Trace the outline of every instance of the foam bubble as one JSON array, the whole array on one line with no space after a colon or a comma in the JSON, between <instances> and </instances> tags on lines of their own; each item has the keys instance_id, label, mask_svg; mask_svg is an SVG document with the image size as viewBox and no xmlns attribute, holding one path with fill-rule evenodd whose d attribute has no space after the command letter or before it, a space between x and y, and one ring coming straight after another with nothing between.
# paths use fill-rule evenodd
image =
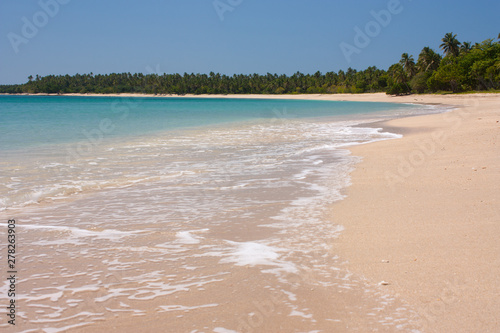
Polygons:
<instances>
[{"instance_id":1,"label":"foam bubble","mask_svg":"<svg viewBox=\"0 0 500 333\"><path fill-rule=\"evenodd\" d=\"M209 230L207 229L203 229L201 230L185 231L177 232L176 235L177 238L176 243L187 244L198 244L202 238L203 237L195 236L194 237L193 233L205 232Z\"/></svg>"},{"instance_id":2,"label":"foam bubble","mask_svg":"<svg viewBox=\"0 0 500 333\"><path fill-rule=\"evenodd\" d=\"M61 238L56 240L50 241L49 240L36 242L37 245L53 245L71 243L81 243L80 238L86 238L90 237L95 240L106 240L116 242L118 242L127 237L137 236L138 234L151 233L145 230L127 231L123 231L111 229L107 229L100 231L83 229L76 227L60 226L36 225L20 224L19 227L29 230L39 230L53 232L58 232L59 236L66 236L66 238Z\"/></svg>"},{"instance_id":3,"label":"foam bubble","mask_svg":"<svg viewBox=\"0 0 500 333\"><path fill-rule=\"evenodd\" d=\"M284 271L292 273L296 272L297 269L293 263L280 260L280 256L279 252L287 251L287 250L255 242L243 242L241 243L229 241L227 242L235 247L235 249L227 255L227 257L220 260L220 263L233 263L237 266L255 266L259 265L268 266L274 266L278 268L278 270L267 270L267 272L275 272Z\"/></svg>"},{"instance_id":4,"label":"foam bubble","mask_svg":"<svg viewBox=\"0 0 500 333\"><path fill-rule=\"evenodd\" d=\"M232 330L221 327L217 327L213 329L213 332L218 333L239 333L236 331Z\"/></svg>"}]
</instances>

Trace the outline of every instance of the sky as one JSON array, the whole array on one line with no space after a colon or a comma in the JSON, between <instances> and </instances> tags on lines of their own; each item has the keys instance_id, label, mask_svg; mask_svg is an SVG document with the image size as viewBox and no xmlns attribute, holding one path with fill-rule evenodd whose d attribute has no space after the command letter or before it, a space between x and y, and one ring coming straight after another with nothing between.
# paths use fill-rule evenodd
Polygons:
<instances>
[{"instance_id":1,"label":"sky","mask_svg":"<svg viewBox=\"0 0 500 333\"><path fill-rule=\"evenodd\" d=\"M410 53L416 60L423 46L429 46L437 50L445 33L453 32L460 41L480 42L488 38L496 38L500 32L500 1L496 0L382 0L123 0L0 0L0 84L16 84L26 82L29 75L101 74L130 72L135 73L204 73L217 72L224 74L274 73L291 75L296 72L309 73L345 70L350 67L359 70L372 66L384 69L399 61L402 53Z\"/></svg>"}]
</instances>

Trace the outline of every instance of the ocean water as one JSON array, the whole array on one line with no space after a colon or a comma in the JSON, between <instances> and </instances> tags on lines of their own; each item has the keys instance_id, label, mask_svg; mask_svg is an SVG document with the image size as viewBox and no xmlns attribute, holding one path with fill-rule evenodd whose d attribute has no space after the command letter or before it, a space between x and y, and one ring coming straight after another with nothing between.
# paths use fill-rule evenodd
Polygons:
<instances>
[{"instance_id":1,"label":"ocean water","mask_svg":"<svg viewBox=\"0 0 500 333\"><path fill-rule=\"evenodd\" d=\"M354 323L368 323L374 327L408 329L414 326L415 313L399 301L385 295L362 279L349 273L335 251L335 240L344 226L327 212L331 204L344 198L343 189L349 185L349 174L360 159L350 155L347 146L401 137L362 125L379 120L442 111L436 107L382 103L248 99L0 96L0 219L15 218L20 239L19 272L23 288L16 298L23 307L18 316L24 330L41 328L46 332L58 332L75 328L93 330L121 324L124 332L141 321L182 332L269 331L279 329L279 323L286 322L303 331L338 329ZM0 297L5 297L8 285L6 281L0 288Z\"/></svg>"}]
</instances>

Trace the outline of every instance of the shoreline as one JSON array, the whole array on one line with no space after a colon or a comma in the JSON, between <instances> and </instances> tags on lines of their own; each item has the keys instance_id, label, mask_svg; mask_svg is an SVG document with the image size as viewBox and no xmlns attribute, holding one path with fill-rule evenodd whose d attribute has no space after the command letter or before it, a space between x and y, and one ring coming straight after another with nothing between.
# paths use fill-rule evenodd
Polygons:
<instances>
[{"instance_id":1,"label":"shoreline","mask_svg":"<svg viewBox=\"0 0 500 333\"><path fill-rule=\"evenodd\" d=\"M405 301L416 310L421 319L420 324L423 331L436 332L498 331L500 324L500 249L497 239L500 234L500 194L494 184L500 184L500 150L498 143L500 128L500 94L481 93L465 95L423 95L389 96L384 93L371 94L305 95L169 95L156 97L326 100L332 101L379 102L443 105L457 107L452 111L440 114L405 117L362 125L404 135L402 139L381 141L363 145L346 147L352 154L363 158L351 175L352 185L345 189L347 197L331 206L331 215L336 224L342 225L345 229L333 244L332 249L348 262L347 268L376 286L383 281L389 284L381 286L387 293ZM149 96L124 94L120 97L147 97Z\"/></svg>"},{"instance_id":2,"label":"shoreline","mask_svg":"<svg viewBox=\"0 0 500 333\"><path fill-rule=\"evenodd\" d=\"M348 147L352 154L363 158L351 174L352 185L345 189L346 198L332 205L330 213L334 220L345 228L334 245L334 250L348 261L347 267L356 274L360 274L373 284L384 282L383 288L391 295L402 299L415 308L420 317L423 332L495 332L500 328L500 276L500 247L497 240L500 233L500 194L496 186L500 183L500 147L498 143L500 131L500 94L486 96L471 95L453 96L419 96L423 101L457 105L457 109L447 113L394 119L371 124L393 133L404 134L401 139L376 142L366 145ZM404 96L396 99L402 101L412 98Z\"/></svg>"},{"instance_id":3,"label":"shoreline","mask_svg":"<svg viewBox=\"0 0 500 333\"><path fill-rule=\"evenodd\" d=\"M363 157L351 174L352 185L343 189L346 198L331 205L328 214L332 222L345 227L340 236L327 244L331 251L347 262L344 266L355 275L364 277L369 285L379 288L383 293L403 301L420 315L419 327L425 332L494 332L500 328L498 310L500 306L500 247L497 243L500 232L500 194L497 188L500 183L500 148L498 144L500 129L500 94L388 96L384 93L356 95L294 95L235 95L210 95L211 98L261 98L382 102L445 105L458 107L452 111L440 114L420 115L368 123L361 126L381 128L392 133L403 134L403 138L344 147L354 155ZM367 325L362 317L351 320L360 326ZM333 304L340 305L338 296L332 295ZM316 305L327 301L318 295ZM372 327L358 327L363 331L369 331ZM142 96L119 95L119 97L146 97ZM303 295L309 295L311 291L305 290ZM181 97L208 97L199 95Z\"/></svg>"},{"instance_id":4,"label":"shoreline","mask_svg":"<svg viewBox=\"0 0 500 333\"><path fill-rule=\"evenodd\" d=\"M335 133L328 124L311 127L319 132L308 141L311 126L269 123L269 129L283 128L283 131L238 131L220 141L224 133L216 131L189 144L166 140L148 150L142 141L137 145L125 143L126 151L116 145L113 158L106 146L80 164L75 163L75 175L86 174L112 182L114 189L99 188L92 193L92 188L71 200L58 201L13 215L24 225L23 242L28 245L23 257L26 266L24 289L33 291L19 299L28 309L21 324L27 329L36 328L39 322L49 331L80 324L89 326L77 331L121 330L125 332L137 331L146 325L153 329L163 326L177 332L200 330L209 331L218 326L241 332L311 331L347 332L354 327L393 328L397 325L413 326L412 310L397 310L406 305L396 300L387 301L379 291L349 273L334 253L325 251L339 231L338 224L321 219L327 207L322 195L331 203L347 183L348 172L353 166L353 159L344 158L348 153L345 149L331 157L330 151L318 152L315 148L331 142ZM63 164L36 173L55 180L43 183L64 184L66 178L80 186L82 178L65 172ZM123 182L115 176L124 163L140 171L140 176ZM36 300L52 292L55 286L60 287L56 302L50 299ZM139 183L135 180L156 177L163 170L168 181L155 180ZM87 163L100 157L108 158L97 164ZM245 170L233 162L239 161L251 167ZM48 273L51 279L38 280L37 276ZM202 159L197 157L201 149L209 150ZM211 161L225 162L218 169ZM139 322L133 317L136 313L144 316ZM36 160L38 166L54 165ZM296 225L289 227L285 221L296 221ZM77 104L85 99L67 99ZM117 99L110 98L102 104L109 104ZM82 299L81 305L73 305L76 299ZM78 314L91 313L82 320ZM307 179L307 172L312 172L314 178ZM236 176L232 182L225 173ZM306 134L293 139L296 132ZM363 134L354 134L363 141ZM52 263L47 272L45 263ZM179 178L183 171L188 176Z\"/></svg>"},{"instance_id":5,"label":"shoreline","mask_svg":"<svg viewBox=\"0 0 500 333\"><path fill-rule=\"evenodd\" d=\"M130 93L114 93L106 94L88 93L84 94L78 93L21 93L17 94L7 93L0 93L0 96L31 96L78 97L138 97L161 98L213 98L242 99L288 99L344 101L390 102L399 103L414 103L432 105L438 105L443 104L441 99L449 99L467 97L489 97L500 96L500 93L494 92L485 92L449 94L414 94L397 96L395 95L388 95L384 92L379 92L375 93L362 93L356 94L352 93L332 94L186 94L182 95L176 94L156 94Z\"/></svg>"}]
</instances>

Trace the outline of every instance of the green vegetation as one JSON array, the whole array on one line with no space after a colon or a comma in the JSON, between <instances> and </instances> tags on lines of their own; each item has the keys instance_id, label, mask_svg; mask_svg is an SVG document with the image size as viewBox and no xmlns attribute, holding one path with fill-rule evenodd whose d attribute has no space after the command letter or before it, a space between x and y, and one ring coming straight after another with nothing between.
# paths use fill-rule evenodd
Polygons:
<instances>
[{"instance_id":1,"label":"green vegetation","mask_svg":"<svg viewBox=\"0 0 500 333\"><path fill-rule=\"evenodd\" d=\"M473 45L469 42L460 43L453 33L447 33L444 37L440 46L444 53L444 58L429 47L424 47L419 56L416 65L411 55L403 54L399 63L391 66L388 71L389 77L387 93L397 95L410 93L439 92L447 91L455 93L469 91L479 91L498 90L500 86L500 43L489 39Z\"/></svg>"},{"instance_id":2,"label":"green vegetation","mask_svg":"<svg viewBox=\"0 0 500 333\"><path fill-rule=\"evenodd\" d=\"M444 57L427 46L423 48L416 62L412 54L403 53L399 62L389 67L387 71L371 67L359 72L351 68L345 71L309 74L296 73L290 76L273 74L261 75L257 74L228 76L217 73L203 74L135 74L127 73L103 75L82 74L59 76L50 75L43 77L29 75L27 83L18 85L0 85L0 93L97 93L101 94L118 93L177 94L274 94L321 93L326 94L347 93L384 92L396 95L413 93L442 92L491 91L500 89L500 42L489 39L481 43L459 42L456 35L448 32L442 40L441 48L444 53Z\"/></svg>"},{"instance_id":3,"label":"green vegetation","mask_svg":"<svg viewBox=\"0 0 500 333\"><path fill-rule=\"evenodd\" d=\"M306 93L349 93L378 92L385 91L386 79L385 72L374 67L359 72L350 68L346 72L342 71L323 74L318 72L313 75L298 73L291 76L273 74L261 75L257 74L228 76L214 73L207 74L150 74L146 75L126 73L119 74L99 75L88 74L69 76L52 76L30 78L28 83L22 85L0 86L0 92L9 93L134 93L161 94L283 94Z\"/></svg>"}]
</instances>

